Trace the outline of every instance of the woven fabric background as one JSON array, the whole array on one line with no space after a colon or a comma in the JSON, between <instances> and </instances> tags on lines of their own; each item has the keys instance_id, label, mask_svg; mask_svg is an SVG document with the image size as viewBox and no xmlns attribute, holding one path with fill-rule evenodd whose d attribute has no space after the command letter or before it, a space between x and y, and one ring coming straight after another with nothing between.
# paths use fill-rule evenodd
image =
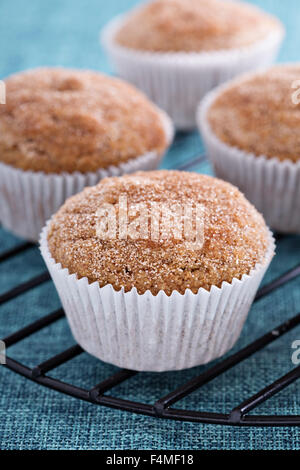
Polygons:
<instances>
[{"instance_id":1,"label":"woven fabric background","mask_svg":"<svg viewBox=\"0 0 300 470\"><path fill-rule=\"evenodd\" d=\"M43 388L20 377L0 365L0 449L300 449L300 428L235 428L160 420L95 406ZM98 42L99 29L113 16L140 2L132 0L29 0L0 0L0 78L23 69L43 65L57 65L95 69L112 72ZM233 406L293 368L291 343L300 337L299 328L179 403L177 407L228 413ZM254 305L236 349L240 348L294 315L300 310L300 280L298 279ZM0 339L59 307L59 302L52 282L47 283L0 307ZM35 365L74 344L65 319L31 337L9 350L10 356L29 365ZM113 390L112 394L126 398L151 403L193 376L201 372L203 368L176 373L154 374L141 374ZM287 26L287 36L280 58L281 62L297 60L299 53L299 0L257 0L252 2L279 16ZM52 372L54 376L83 387L94 386L116 369L84 354L76 359ZM43 271L44 266L37 248L33 248L0 265L0 294ZM196 158L203 150L198 133L177 135L173 146L163 163L164 168L179 167L190 161L195 161L190 170L208 173L212 170L207 162L197 162ZM300 263L300 237L288 237L279 242L278 253L266 278L267 282ZM296 383L255 411L261 414L300 414L300 383ZM21 242L0 229L0 253Z\"/></svg>"}]
</instances>

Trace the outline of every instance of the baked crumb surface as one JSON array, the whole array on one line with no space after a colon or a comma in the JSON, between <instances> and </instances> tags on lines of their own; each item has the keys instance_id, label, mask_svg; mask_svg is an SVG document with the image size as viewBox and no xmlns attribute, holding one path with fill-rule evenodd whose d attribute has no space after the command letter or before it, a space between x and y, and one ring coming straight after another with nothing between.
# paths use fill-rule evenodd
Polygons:
<instances>
[{"instance_id":1,"label":"baked crumb surface","mask_svg":"<svg viewBox=\"0 0 300 470\"><path fill-rule=\"evenodd\" d=\"M276 66L263 73L255 74L240 80L225 90L213 103L208 112L208 121L213 132L225 143L251 153L257 156L264 156L268 158L277 158L281 161L288 160L296 163L300 158L300 104L294 103L292 97L293 93L297 93L297 90L292 88L292 84L300 79L300 64L289 66Z\"/></svg>"},{"instance_id":2,"label":"baked crumb surface","mask_svg":"<svg viewBox=\"0 0 300 470\"><path fill-rule=\"evenodd\" d=\"M71 273L76 273L79 278L87 277L90 282L98 281L101 287L111 283L117 291L123 287L127 292L135 286L140 295L149 290L155 295L162 289L169 295L175 290L183 294L187 288L196 293L201 286L208 290L213 286L221 287L223 281L232 282L233 278L240 278L245 274L249 274L256 264L264 261L268 244L268 231L262 217L237 189L228 183L211 177L194 173L161 170L153 172L141 172L131 175L104 179L95 187L87 188L81 193L69 199L53 218L48 231L48 245L53 258ZM119 196L126 194L129 208L139 203L145 203L148 208L153 203L169 204L171 209L177 204L201 204L204 209L203 215L204 225L204 245L199 249L194 250L187 246L184 239L179 241L176 237L162 235L158 240L144 239L121 239L105 240L98 238L96 231L98 221L97 210L106 203L112 204L118 213L119 207Z\"/></svg>"},{"instance_id":3,"label":"baked crumb surface","mask_svg":"<svg viewBox=\"0 0 300 470\"><path fill-rule=\"evenodd\" d=\"M209 0L155 0L134 10L117 33L115 40L121 45L132 49L159 52L199 52L238 48L250 45L263 39L273 31L282 28L279 21L254 6L237 1Z\"/></svg>"},{"instance_id":4,"label":"baked crumb surface","mask_svg":"<svg viewBox=\"0 0 300 470\"><path fill-rule=\"evenodd\" d=\"M76 172L93 172L111 165L115 166L151 151L163 153L168 144L160 112L142 93L123 81L94 72L55 68L43 68L20 73L6 79L7 104L0 107L0 160L5 163L24 170L41 171L47 173Z\"/></svg>"}]
</instances>

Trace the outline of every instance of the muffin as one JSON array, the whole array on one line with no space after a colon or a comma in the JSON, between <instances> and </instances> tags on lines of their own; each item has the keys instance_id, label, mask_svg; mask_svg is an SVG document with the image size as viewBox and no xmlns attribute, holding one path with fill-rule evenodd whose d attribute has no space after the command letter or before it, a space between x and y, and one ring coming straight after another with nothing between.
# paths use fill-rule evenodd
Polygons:
<instances>
[{"instance_id":1,"label":"muffin","mask_svg":"<svg viewBox=\"0 0 300 470\"><path fill-rule=\"evenodd\" d=\"M95 184L103 177L141 170L153 169L157 167L172 138L172 126L169 118L136 89L122 81L91 71L70 70L59 68L43 68L16 74L6 79L7 104L0 107L0 183L1 202L0 218L3 225L18 235L33 241L38 240L39 234L46 221L62 205L66 198L82 190L85 186Z\"/></svg>"},{"instance_id":2,"label":"muffin","mask_svg":"<svg viewBox=\"0 0 300 470\"><path fill-rule=\"evenodd\" d=\"M286 233L300 233L300 137L300 106L296 100L297 90L293 89L300 75L300 64L275 66L264 72L248 75L237 80L211 93L204 101L199 110L199 124L208 152L218 176L238 186L245 195L264 215L268 224L275 230Z\"/></svg>"},{"instance_id":3,"label":"muffin","mask_svg":"<svg viewBox=\"0 0 300 470\"><path fill-rule=\"evenodd\" d=\"M276 56L284 34L284 28L278 20L255 7L239 1L207 0L156 0L137 8L126 16L115 19L103 30L102 41L118 73L146 92L146 94L172 117L177 128L185 130L195 128L195 117L197 104L209 90L223 82L241 73L271 64Z\"/></svg>"},{"instance_id":4,"label":"muffin","mask_svg":"<svg viewBox=\"0 0 300 470\"><path fill-rule=\"evenodd\" d=\"M69 199L43 230L41 241L41 251L58 291L76 341L88 352L104 361L129 369L150 371L179 370L208 362L222 355L232 347L238 338L261 280L274 254L274 243L262 217L236 188L227 183L205 175L164 170L109 178Z\"/></svg>"}]
</instances>

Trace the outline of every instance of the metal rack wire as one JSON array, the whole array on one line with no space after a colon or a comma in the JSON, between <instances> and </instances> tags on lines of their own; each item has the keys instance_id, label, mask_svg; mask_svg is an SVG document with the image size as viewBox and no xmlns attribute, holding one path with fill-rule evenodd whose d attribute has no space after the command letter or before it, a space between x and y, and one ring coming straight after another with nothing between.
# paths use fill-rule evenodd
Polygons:
<instances>
[{"instance_id":1,"label":"metal rack wire","mask_svg":"<svg viewBox=\"0 0 300 470\"><path fill-rule=\"evenodd\" d=\"M30 368L16 361L10 357L6 358L6 367L15 372L41 385L76 398L100 405L159 418L237 426L300 426L300 416L292 415L288 416L270 415L247 415L254 409L300 378L300 366L261 390L256 394L234 407L230 413L226 414L202 412L172 408L174 404L267 346L300 325L300 313L241 350L217 364L160 399L151 405L127 400L105 394L118 385L139 373L128 370L121 370L90 389L83 389L57 379L47 374L53 370L83 353L82 348L77 344L42 363ZM64 312L61 308L3 339L7 349L44 328L56 322L64 316ZM0 296L0 305L50 280L49 273L45 272L16 287ZM260 289L255 300L256 302L283 286L300 275L300 265L278 278L268 285ZM0 263L8 260L30 248L31 244L25 243L0 255ZM184 165L181 169L187 169L205 157L199 156L188 164Z\"/></svg>"}]
</instances>

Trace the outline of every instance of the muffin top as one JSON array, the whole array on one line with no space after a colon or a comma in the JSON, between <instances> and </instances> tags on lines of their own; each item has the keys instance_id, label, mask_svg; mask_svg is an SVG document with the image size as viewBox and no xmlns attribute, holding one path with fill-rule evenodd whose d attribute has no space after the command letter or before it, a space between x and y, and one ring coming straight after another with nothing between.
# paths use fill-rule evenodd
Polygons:
<instances>
[{"instance_id":1,"label":"muffin top","mask_svg":"<svg viewBox=\"0 0 300 470\"><path fill-rule=\"evenodd\" d=\"M111 165L115 166L151 151L162 153L168 145L162 113L141 93L125 82L96 72L54 68L43 68L16 74L6 79L7 104L0 107L0 161L24 170L41 171L47 173L76 172L93 172Z\"/></svg>"},{"instance_id":2,"label":"muffin top","mask_svg":"<svg viewBox=\"0 0 300 470\"><path fill-rule=\"evenodd\" d=\"M300 64L290 66L276 66L263 73L254 74L238 80L226 88L217 98L208 110L208 120L211 128L218 138L227 144L258 156L264 156L268 158L277 158L281 161L286 160L297 162L300 158L300 104L297 104L298 100L293 100L293 95L298 92L291 87L300 78Z\"/></svg>"},{"instance_id":3,"label":"muffin top","mask_svg":"<svg viewBox=\"0 0 300 470\"><path fill-rule=\"evenodd\" d=\"M193 52L214 51L248 46L263 39L275 30L282 29L279 21L255 7L238 1L208 0L155 0L134 10L116 34L115 41L121 45L132 49L157 52Z\"/></svg>"},{"instance_id":4,"label":"muffin top","mask_svg":"<svg viewBox=\"0 0 300 470\"><path fill-rule=\"evenodd\" d=\"M72 274L76 273L78 278L87 277L90 283L97 281L101 287L110 284L117 290L130 291L134 286L141 295L149 289L155 296L162 289L168 296L175 290L183 294L187 288L196 293L200 287L210 290L212 286L220 287L224 281L231 283L234 278L241 278L259 263L264 261L269 242L268 230L262 217L237 189L228 183L208 176L192 173L164 170L103 179L97 186L88 188L69 199L53 218L48 231L48 245L52 257Z\"/></svg>"}]
</instances>

